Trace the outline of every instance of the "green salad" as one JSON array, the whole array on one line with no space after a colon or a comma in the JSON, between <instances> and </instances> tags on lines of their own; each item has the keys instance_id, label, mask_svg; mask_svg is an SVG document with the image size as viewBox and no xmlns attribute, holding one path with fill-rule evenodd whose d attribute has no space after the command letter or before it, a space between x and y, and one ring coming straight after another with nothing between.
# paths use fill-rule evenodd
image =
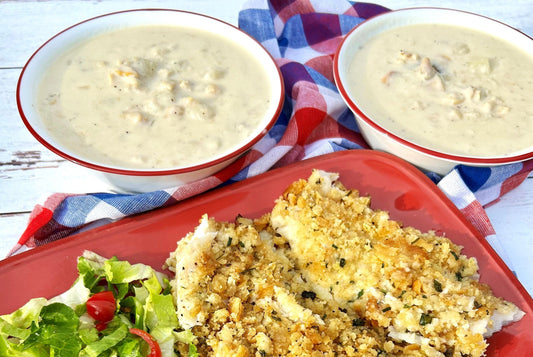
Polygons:
<instances>
[{"instance_id":1,"label":"green salad","mask_svg":"<svg viewBox=\"0 0 533 357\"><path fill-rule=\"evenodd\" d=\"M176 309L170 289L168 277L144 264L132 264L115 258L107 259L87 250L78 260L77 265L79 276L71 288L53 299L37 298L31 300L18 310L8 315L0 316L0 356L38 357L45 356L64 357L71 356L94 357L101 356L142 357L146 356L155 357L180 356L176 346L184 343L189 357L198 356L191 331L180 328L176 314Z\"/></svg>"}]
</instances>

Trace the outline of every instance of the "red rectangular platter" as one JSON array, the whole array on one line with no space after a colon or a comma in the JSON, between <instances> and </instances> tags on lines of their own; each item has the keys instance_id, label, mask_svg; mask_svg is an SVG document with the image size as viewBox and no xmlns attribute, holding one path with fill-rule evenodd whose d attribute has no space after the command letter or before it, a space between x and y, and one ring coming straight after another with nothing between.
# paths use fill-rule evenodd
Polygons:
<instances>
[{"instance_id":1,"label":"red rectangular platter","mask_svg":"<svg viewBox=\"0 0 533 357\"><path fill-rule=\"evenodd\" d=\"M229 185L181 202L173 206L126 218L34 249L4 260L0 262L0 314L10 313L34 297L52 297L68 289L77 276L76 259L86 248L106 257L114 256L134 263L141 262L160 269L171 251L175 250L177 241L187 233L193 230L204 212L220 221L233 221L238 214L254 219L271 210L275 201L290 183L301 178L307 178L315 168L340 173L340 180L347 188L359 190L361 195L371 195L372 207L388 211L391 218L424 231L433 230L448 237L455 243L464 247L463 254L476 257L480 268L481 281L489 284L495 294L515 303L527 313L520 321L508 326L490 338L488 356L528 356L533 349L533 301L528 293L487 242L437 187L434 183L416 168L402 160L389 154L367 150L350 150L321 156L276 169L235 184Z\"/></svg>"}]
</instances>

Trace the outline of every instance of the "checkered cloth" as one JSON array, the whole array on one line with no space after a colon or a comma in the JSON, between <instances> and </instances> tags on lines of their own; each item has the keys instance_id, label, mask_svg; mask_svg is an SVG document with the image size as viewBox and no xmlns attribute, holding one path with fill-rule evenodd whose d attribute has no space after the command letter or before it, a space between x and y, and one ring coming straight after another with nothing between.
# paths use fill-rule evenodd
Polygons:
<instances>
[{"instance_id":1,"label":"checkered cloth","mask_svg":"<svg viewBox=\"0 0 533 357\"><path fill-rule=\"evenodd\" d=\"M388 10L378 5L366 3L355 3L344 0L250 0L239 14L239 27L257 39L272 54L281 70L285 82L286 98L283 110L275 125L264 139L257 143L249 153L225 169L212 176L181 187L141 194L94 193L79 195L56 193L49 196L42 203L35 206L26 229L9 255L67 237L91 225L104 223L157 208L172 205L184 199L222 185L243 180L271 169L316 156L341 150L368 148L358 129L352 115L342 100L334 84L332 73L332 60L336 49L345 34L365 19ZM533 169L533 161L494 168L476 168L459 166L443 178L429 174L437 185L457 206L481 233L488 238L493 237L494 232L483 207L496 201L504 194L521 183Z\"/></svg>"}]
</instances>

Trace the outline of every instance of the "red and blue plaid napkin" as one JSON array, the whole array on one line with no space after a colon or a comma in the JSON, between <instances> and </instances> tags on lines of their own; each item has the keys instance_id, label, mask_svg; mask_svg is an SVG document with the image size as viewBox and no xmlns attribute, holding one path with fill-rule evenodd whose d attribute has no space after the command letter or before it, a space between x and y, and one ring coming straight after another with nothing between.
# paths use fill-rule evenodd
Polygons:
<instances>
[{"instance_id":1,"label":"red and blue plaid napkin","mask_svg":"<svg viewBox=\"0 0 533 357\"><path fill-rule=\"evenodd\" d=\"M264 139L257 143L249 153L227 168L212 176L184 186L161 191L139 194L96 193L77 195L59 193L53 194L34 207L27 228L9 255L69 236L90 225L101 224L135 214L170 205L218 186L238 181L293 162L336 151L368 148L358 129L352 115L342 100L335 86L332 73L333 56L344 35L365 19L388 10L376 4L351 2L346 0L251 0L246 3L239 15L239 27L258 40L272 54L281 70L285 82L286 98L283 110L275 125ZM429 175L486 238L495 234L483 207L498 200L502 195L519 185L533 169L533 161L488 169L459 166L443 178L436 175Z\"/></svg>"}]
</instances>

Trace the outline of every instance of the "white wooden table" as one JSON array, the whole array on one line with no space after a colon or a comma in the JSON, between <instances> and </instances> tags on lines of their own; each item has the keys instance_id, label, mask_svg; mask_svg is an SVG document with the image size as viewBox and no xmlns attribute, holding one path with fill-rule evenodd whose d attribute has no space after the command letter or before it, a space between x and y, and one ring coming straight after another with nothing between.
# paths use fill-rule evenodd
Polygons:
<instances>
[{"instance_id":1,"label":"white wooden table","mask_svg":"<svg viewBox=\"0 0 533 357\"><path fill-rule=\"evenodd\" d=\"M106 185L93 179L85 170L53 154L36 141L25 128L18 114L15 98L16 83L22 67L34 51L45 41L64 28L90 17L114 11L136 8L174 8L204 13L234 24L244 0L193 0L130 1L112 0L89 1L77 0L63 1L59 0L47 1L10 1L0 0L0 260L4 257L25 228L30 211L40 198L52 192L82 193L109 190ZM533 261L530 256L533 246L533 174L519 186L500 200L486 210L503 245L495 248L501 253L528 291L533 296ZM470 1L458 0L437 1L433 0L384 0L375 2L393 9L420 6L434 6L455 8L478 13L497 19L533 36L533 22L530 17L533 10L533 0L474 0Z\"/></svg>"}]
</instances>

